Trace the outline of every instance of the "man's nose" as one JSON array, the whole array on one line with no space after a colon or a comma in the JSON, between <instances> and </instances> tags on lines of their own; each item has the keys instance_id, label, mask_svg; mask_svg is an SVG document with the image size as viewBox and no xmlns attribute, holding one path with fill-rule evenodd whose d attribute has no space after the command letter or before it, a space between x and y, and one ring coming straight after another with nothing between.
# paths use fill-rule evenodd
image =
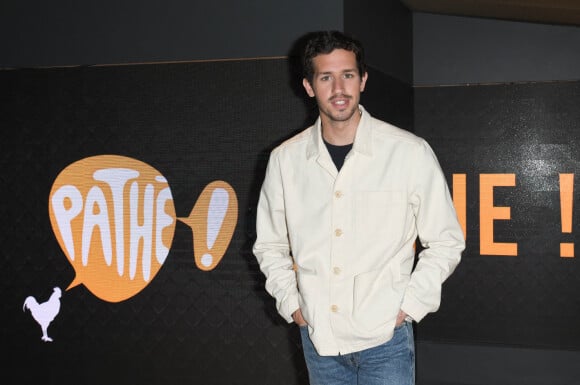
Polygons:
<instances>
[{"instance_id":1,"label":"man's nose","mask_svg":"<svg viewBox=\"0 0 580 385\"><path fill-rule=\"evenodd\" d=\"M342 93L344 90L344 79L343 79L340 77L339 77L335 79L333 83L333 93Z\"/></svg>"}]
</instances>

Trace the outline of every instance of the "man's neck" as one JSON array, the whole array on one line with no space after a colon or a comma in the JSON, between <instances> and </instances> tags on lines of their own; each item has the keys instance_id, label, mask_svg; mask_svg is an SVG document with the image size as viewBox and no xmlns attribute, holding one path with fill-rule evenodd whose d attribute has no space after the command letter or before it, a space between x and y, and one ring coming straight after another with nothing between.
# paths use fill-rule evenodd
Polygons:
<instances>
[{"instance_id":1,"label":"man's neck","mask_svg":"<svg viewBox=\"0 0 580 385\"><path fill-rule=\"evenodd\" d=\"M353 144L357 128L361 118L361 113L355 113L352 118L346 121L333 121L327 118L321 117L321 125L323 138L330 144L339 146Z\"/></svg>"}]
</instances>

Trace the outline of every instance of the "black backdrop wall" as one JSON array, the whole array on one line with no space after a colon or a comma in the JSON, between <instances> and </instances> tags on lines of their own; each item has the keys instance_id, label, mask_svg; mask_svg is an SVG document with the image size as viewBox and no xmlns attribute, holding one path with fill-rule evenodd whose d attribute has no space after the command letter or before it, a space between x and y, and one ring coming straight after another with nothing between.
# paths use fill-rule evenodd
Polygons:
<instances>
[{"instance_id":1,"label":"black backdrop wall","mask_svg":"<svg viewBox=\"0 0 580 385\"><path fill-rule=\"evenodd\" d=\"M462 263L446 284L441 310L424 320L418 327L418 379L420 384L575 384L580 374L577 363L580 358L580 336L577 326L580 315L580 302L575 294L578 290L577 200L578 140L580 82L539 82L533 83L435 87L417 87L414 91L414 127L416 132L431 142L448 174L459 175L464 180L453 187L463 191L466 234L467 246ZM561 243L572 243L574 257L560 251ZM570 178L572 183L566 188L560 181L561 176ZM499 247L500 251L490 252L490 242ZM568 199L570 206L560 205Z\"/></svg>"},{"instance_id":2,"label":"black backdrop wall","mask_svg":"<svg viewBox=\"0 0 580 385\"><path fill-rule=\"evenodd\" d=\"M283 60L258 60L252 61L8 71L2 72L2 138L3 202L2 208L3 224L3 256L0 271L3 297L2 346L8 383L159 384L205 383L210 384L293 384L305 379L292 329L276 316L274 306L263 290L263 282L250 250L254 230L253 211L267 156L272 146L305 124L309 113L304 101L292 92L289 65ZM48 216L49 193L53 182L65 167L88 156L114 154L133 158L156 168L166 179L172 193L176 217L187 217L205 185L215 180L227 181L234 189L239 203L239 219L226 255L215 269L203 272L195 265L191 229L178 221L167 259L154 279L137 295L115 304L96 297L83 284L65 291L76 275L54 235ZM55 285L63 289L60 311L48 330L52 343L41 342L41 329L22 304L29 295L41 302L47 301Z\"/></svg>"},{"instance_id":3,"label":"black backdrop wall","mask_svg":"<svg viewBox=\"0 0 580 385\"><path fill-rule=\"evenodd\" d=\"M442 310L420 324L419 336L429 340L517 346L531 348L580 350L580 332L576 325L580 315L580 302L575 293L580 291L578 255L578 244L573 255L561 253L560 243L574 243L578 229L576 199L578 182L576 177L568 190L560 181L561 174L567 174L574 178L580 167L578 151L580 120L580 82L541 83L415 88L415 131L429 141L437 151L444 170L453 175L464 175L465 204L467 244L463 262L447 283ZM484 178L492 178L496 182L491 197ZM490 233L497 248L484 235L492 219L493 223ZM513 178L513 183L499 183L504 174ZM565 208L560 204L567 197L573 205ZM562 227L566 220L572 221L569 227Z\"/></svg>"},{"instance_id":4,"label":"black backdrop wall","mask_svg":"<svg viewBox=\"0 0 580 385\"><path fill-rule=\"evenodd\" d=\"M276 314L273 301L264 293L263 278L250 251L254 236L254 208L270 148L311 122L315 109L296 86L297 76L287 59L130 66L16 70L0 72L3 89L1 101L3 200L3 252L0 274L3 294L2 349L7 357L6 374L9 383L85 383L147 384L204 382L214 384L304 384L306 375L296 331ZM417 326L417 343L488 344L526 348L580 350L580 336L575 323L580 314L577 259L560 256L560 243L574 243L576 207L561 209L560 174L575 175L577 164L579 82L511 85L419 88L415 90L414 122L407 103L413 97L408 87L371 70L371 82L362 102L377 116L410 129L429 140L439 157L455 195L463 193L468 247L461 265L445 286L442 308ZM199 241L186 224L177 221L167 257L157 273L137 294L121 301L106 301L81 284L65 290L75 278L75 270L57 241L48 213L51 186L66 167L84 158L111 153L138 160L160 171L170 188L177 218L187 217L207 184L219 179L231 184L239 203L237 224L224 257L214 269L206 272L195 265L193 243ZM61 287L60 311L47 330L52 343L41 341L42 331L25 299L30 296L47 303L54 287ZM517 252L491 255L481 245L484 210L509 207L509 215L492 215L492 243L517 245ZM482 175L514 175L514 185L496 183L491 203L485 203ZM570 216L573 226L564 231L561 226L563 216ZM420 364L419 379L429 383ZM465 184L456 184L456 178L464 176ZM28 363L35 370L21 370ZM559 378L573 375L573 369Z\"/></svg>"}]
</instances>

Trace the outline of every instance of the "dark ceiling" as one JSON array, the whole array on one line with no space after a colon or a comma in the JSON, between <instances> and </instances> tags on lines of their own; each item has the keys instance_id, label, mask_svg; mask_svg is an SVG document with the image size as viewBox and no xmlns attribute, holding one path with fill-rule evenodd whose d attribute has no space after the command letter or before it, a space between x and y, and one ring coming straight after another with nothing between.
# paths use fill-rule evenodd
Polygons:
<instances>
[{"instance_id":1,"label":"dark ceiling","mask_svg":"<svg viewBox=\"0 0 580 385\"><path fill-rule=\"evenodd\" d=\"M580 0L401 0L411 11L461 16L490 18L506 20L552 24L580 26Z\"/></svg>"}]
</instances>

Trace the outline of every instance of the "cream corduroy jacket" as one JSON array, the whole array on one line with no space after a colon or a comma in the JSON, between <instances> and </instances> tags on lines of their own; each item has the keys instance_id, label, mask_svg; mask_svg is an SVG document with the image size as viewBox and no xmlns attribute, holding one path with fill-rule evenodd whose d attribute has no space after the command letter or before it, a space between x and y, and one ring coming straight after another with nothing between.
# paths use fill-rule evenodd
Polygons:
<instances>
[{"instance_id":1,"label":"cream corduroy jacket","mask_svg":"<svg viewBox=\"0 0 580 385\"><path fill-rule=\"evenodd\" d=\"M291 313L300 308L307 323L311 339L320 355L345 354L376 346L392 338L396 317L400 308L418 322L427 314L439 308L442 285L458 264L465 246L463 233L459 224L444 174L432 150L426 141L409 132L372 117L362 106L358 106L362 113L352 149L338 172L322 140L320 118L313 125L280 145L271 152L257 207L257 237L253 251L266 278L266 289L276 300L278 312L287 322L292 322ZM416 240L424 247L413 270Z\"/></svg>"}]
</instances>

